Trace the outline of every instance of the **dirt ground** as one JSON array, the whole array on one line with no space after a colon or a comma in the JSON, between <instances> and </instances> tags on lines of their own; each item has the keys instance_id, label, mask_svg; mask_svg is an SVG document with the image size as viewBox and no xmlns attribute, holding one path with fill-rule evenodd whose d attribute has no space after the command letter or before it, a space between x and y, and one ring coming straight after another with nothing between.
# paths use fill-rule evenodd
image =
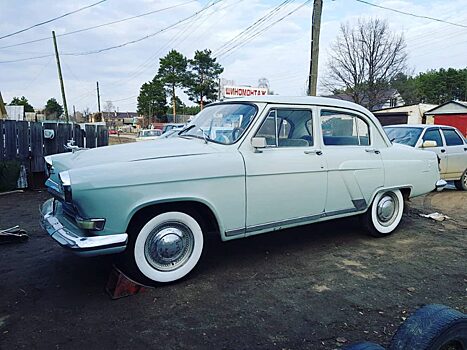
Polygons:
<instances>
[{"instance_id":1,"label":"dirt ground","mask_svg":"<svg viewBox=\"0 0 467 350\"><path fill-rule=\"evenodd\" d=\"M399 229L390 237L379 239L368 237L358 225L358 220L348 219L312 225L225 243L213 237L208 239L207 251L196 269L183 281L149 290L134 296L112 302L103 290L112 264L112 257L80 258L62 249L41 230L38 224L38 206L49 195L36 192L0 196L0 228L18 224L28 230L30 237L28 243L0 245L0 349L141 349L333 349L351 342L369 340L387 345L396 328L408 314L423 304L442 303L466 312L467 300L467 192L449 190L413 199ZM439 211L453 218L442 223L419 217L418 212L429 213Z\"/></svg>"}]
</instances>

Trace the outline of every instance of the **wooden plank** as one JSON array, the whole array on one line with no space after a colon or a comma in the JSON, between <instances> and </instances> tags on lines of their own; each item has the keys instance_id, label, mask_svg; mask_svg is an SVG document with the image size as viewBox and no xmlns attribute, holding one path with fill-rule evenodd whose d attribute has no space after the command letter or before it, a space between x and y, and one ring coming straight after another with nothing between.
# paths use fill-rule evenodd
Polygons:
<instances>
[{"instance_id":1,"label":"wooden plank","mask_svg":"<svg viewBox=\"0 0 467 350\"><path fill-rule=\"evenodd\" d=\"M108 131L105 125L98 125L97 128L97 147L106 146L108 145Z\"/></svg>"},{"instance_id":2,"label":"wooden plank","mask_svg":"<svg viewBox=\"0 0 467 350\"><path fill-rule=\"evenodd\" d=\"M12 120L5 120L4 124L5 138L5 159L8 160L12 160L16 159L17 155L17 148L16 125L16 121Z\"/></svg>"},{"instance_id":3,"label":"wooden plank","mask_svg":"<svg viewBox=\"0 0 467 350\"><path fill-rule=\"evenodd\" d=\"M81 148L84 147L84 133L79 124L74 124L73 134L75 142L75 145L81 147Z\"/></svg>"},{"instance_id":4,"label":"wooden plank","mask_svg":"<svg viewBox=\"0 0 467 350\"><path fill-rule=\"evenodd\" d=\"M50 129L50 130L54 130L55 134L54 138L52 139L43 139L44 145L44 155L49 155L58 153L57 132L57 124L55 123L44 123L43 126L43 130Z\"/></svg>"},{"instance_id":5,"label":"wooden plank","mask_svg":"<svg viewBox=\"0 0 467 350\"><path fill-rule=\"evenodd\" d=\"M95 125L91 125L87 124L85 127L86 135L86 148L95 148L96 146L96 130Z\"/></svg>"},{"instance_id":6,"label":"wooden plank","mask_svg":"<svg viewBox=\"0 0 467 350\"><path fill-rule=\"evenodd\" d=\"M57 134L56 136L57 140L58 152L61 153L67 152L66 146L69 140L71 140L72 136L72 128L71 130L72 125L71 124L59 123L57 129Z\"/></svg>"},{"instance_id":7,"label":"wooden plank","mask_svg":"<svg viewBox=\"0 0 467 350\"><path fill-rule=\"evenodd\" d=\"M43 139L43 132L42 123L38 122L31 122L30 124L31 158L31 172L41 172L45 170L44 168L45 164L43 158L44 154Z\"/></svg>"},{"instance_id":8,"label":"wooden plank","mask_svg":"<svg viewBox=\"0 0 467 350\"><path fill-rule=\"evenodd\" d=\"M18 158L22 164L29 168L29 154L30 156L29 147L30 144L29 139L29 123L26 121L18 121L16 124L18 143Z\"/></svg>"},{"instance_id":9,"label":"wooden plank","mask_svg":"<svg viewBox=\"0 0 467 350\"><path fill-rule=\"evenodd\" d=\"M5 147L4 144L4 124L3 120L0 120L0 160L1 162L4 158Z\"/></svg>"}]
</instances>

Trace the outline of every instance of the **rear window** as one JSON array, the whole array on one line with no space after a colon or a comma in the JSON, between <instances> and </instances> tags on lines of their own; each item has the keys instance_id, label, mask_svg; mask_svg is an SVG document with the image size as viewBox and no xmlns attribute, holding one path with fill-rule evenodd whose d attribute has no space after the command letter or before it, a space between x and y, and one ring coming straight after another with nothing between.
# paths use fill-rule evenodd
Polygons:
<instances>
[{"instance_id":1,"label":"rear window","mask_svg":"<svg viewBox=\"0 0 467 350\"><path fill-rule=\"evenodd\" d=\"M394 143L404 144L409 146L414 147L419 138L421 133L423 129L422 128L406 127L383 127L390 140Z\"/></svg>"},{"instance_id":2,"label":"rear window","mask_svg":"<svg viewBox=\"0 0 467 350\"><path fill-rule=\"evenodd\" d=\"M463 141L456 131L452 129L443 129L443 133L446 141L446 145L449 146L463 145Z\"/></svg>"}]
</instances>

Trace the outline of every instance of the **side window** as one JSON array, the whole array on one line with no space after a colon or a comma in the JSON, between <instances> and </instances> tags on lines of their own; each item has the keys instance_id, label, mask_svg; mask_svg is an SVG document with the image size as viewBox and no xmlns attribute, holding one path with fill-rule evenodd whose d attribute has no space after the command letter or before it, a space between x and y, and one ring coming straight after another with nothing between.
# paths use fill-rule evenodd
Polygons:
<instances>
[{"instance_id":1,"label":"side window","mask_svg":"<svg viewBox=\"0 0 467 350\"><path fill-rule=\"evenodd\" d=\"M369 126L363 119L355 115L347 113L335 111L325 111L321 111L321 124L323 136L323 141L325 145L345 145L368 146L370 143Z\"/></svg>"},{"instance_id":2,"label":"side window","mask_svg":"<svg viewBox=\"0 0 467 350\"><path fill-rule=\"evenodd\" d=\"M308 147L313 145L312 120L312 113L310 110L290 109L275 109L270 111L256 135L258 137L265 137L267 145L273 147Z\"/></svg>"},{"instance_id":3,"label":"side window","mask_svg":"<svg viewBox=\"0 0 467 350\"><path fill-rule=\"evenodd\" d=\"M423 141L435 141L438 147L444 146L443 145L442 139L440 134L439 129L431 129L426 131L423 137Z\"/></svg>"},{"instance_id":4,"label":"side window","mask_svg":"<svg viewBox=\"0 0 467 350\"><path fill-rule=\"evenodd\" d=\"M457 134L455 130L449 129L442 129L446 141L446 145L449 146L463 145L463 141L459 135Z\"/></svg>"}]
</instances>

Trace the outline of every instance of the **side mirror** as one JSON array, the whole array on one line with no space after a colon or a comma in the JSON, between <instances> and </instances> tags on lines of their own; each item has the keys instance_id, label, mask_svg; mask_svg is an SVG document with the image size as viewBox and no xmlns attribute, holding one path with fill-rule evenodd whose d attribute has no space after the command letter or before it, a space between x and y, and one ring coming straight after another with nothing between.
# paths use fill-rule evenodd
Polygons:
<instances>
[{"instance_id":1,"label":"side mirror","mask_svg":"<svg viewBox=\"0 0 467 350\"><path fill-rule=\"evenodd\" d=\"M438 147L437 146L437 142L433 140L427 140L422 143L422 148Z\"/></svg>"},{"instance_id":2,"label":"side mirror","mask_svg":"<svg viewBox=\"0 0 467 350\"><path fill-rule=\"evenodd\" d=\"M264 137L253 137L251 140L251 145L255 148L257 149L264 148L267 146L266 138Z\"/></svg>"}]
</instances>

